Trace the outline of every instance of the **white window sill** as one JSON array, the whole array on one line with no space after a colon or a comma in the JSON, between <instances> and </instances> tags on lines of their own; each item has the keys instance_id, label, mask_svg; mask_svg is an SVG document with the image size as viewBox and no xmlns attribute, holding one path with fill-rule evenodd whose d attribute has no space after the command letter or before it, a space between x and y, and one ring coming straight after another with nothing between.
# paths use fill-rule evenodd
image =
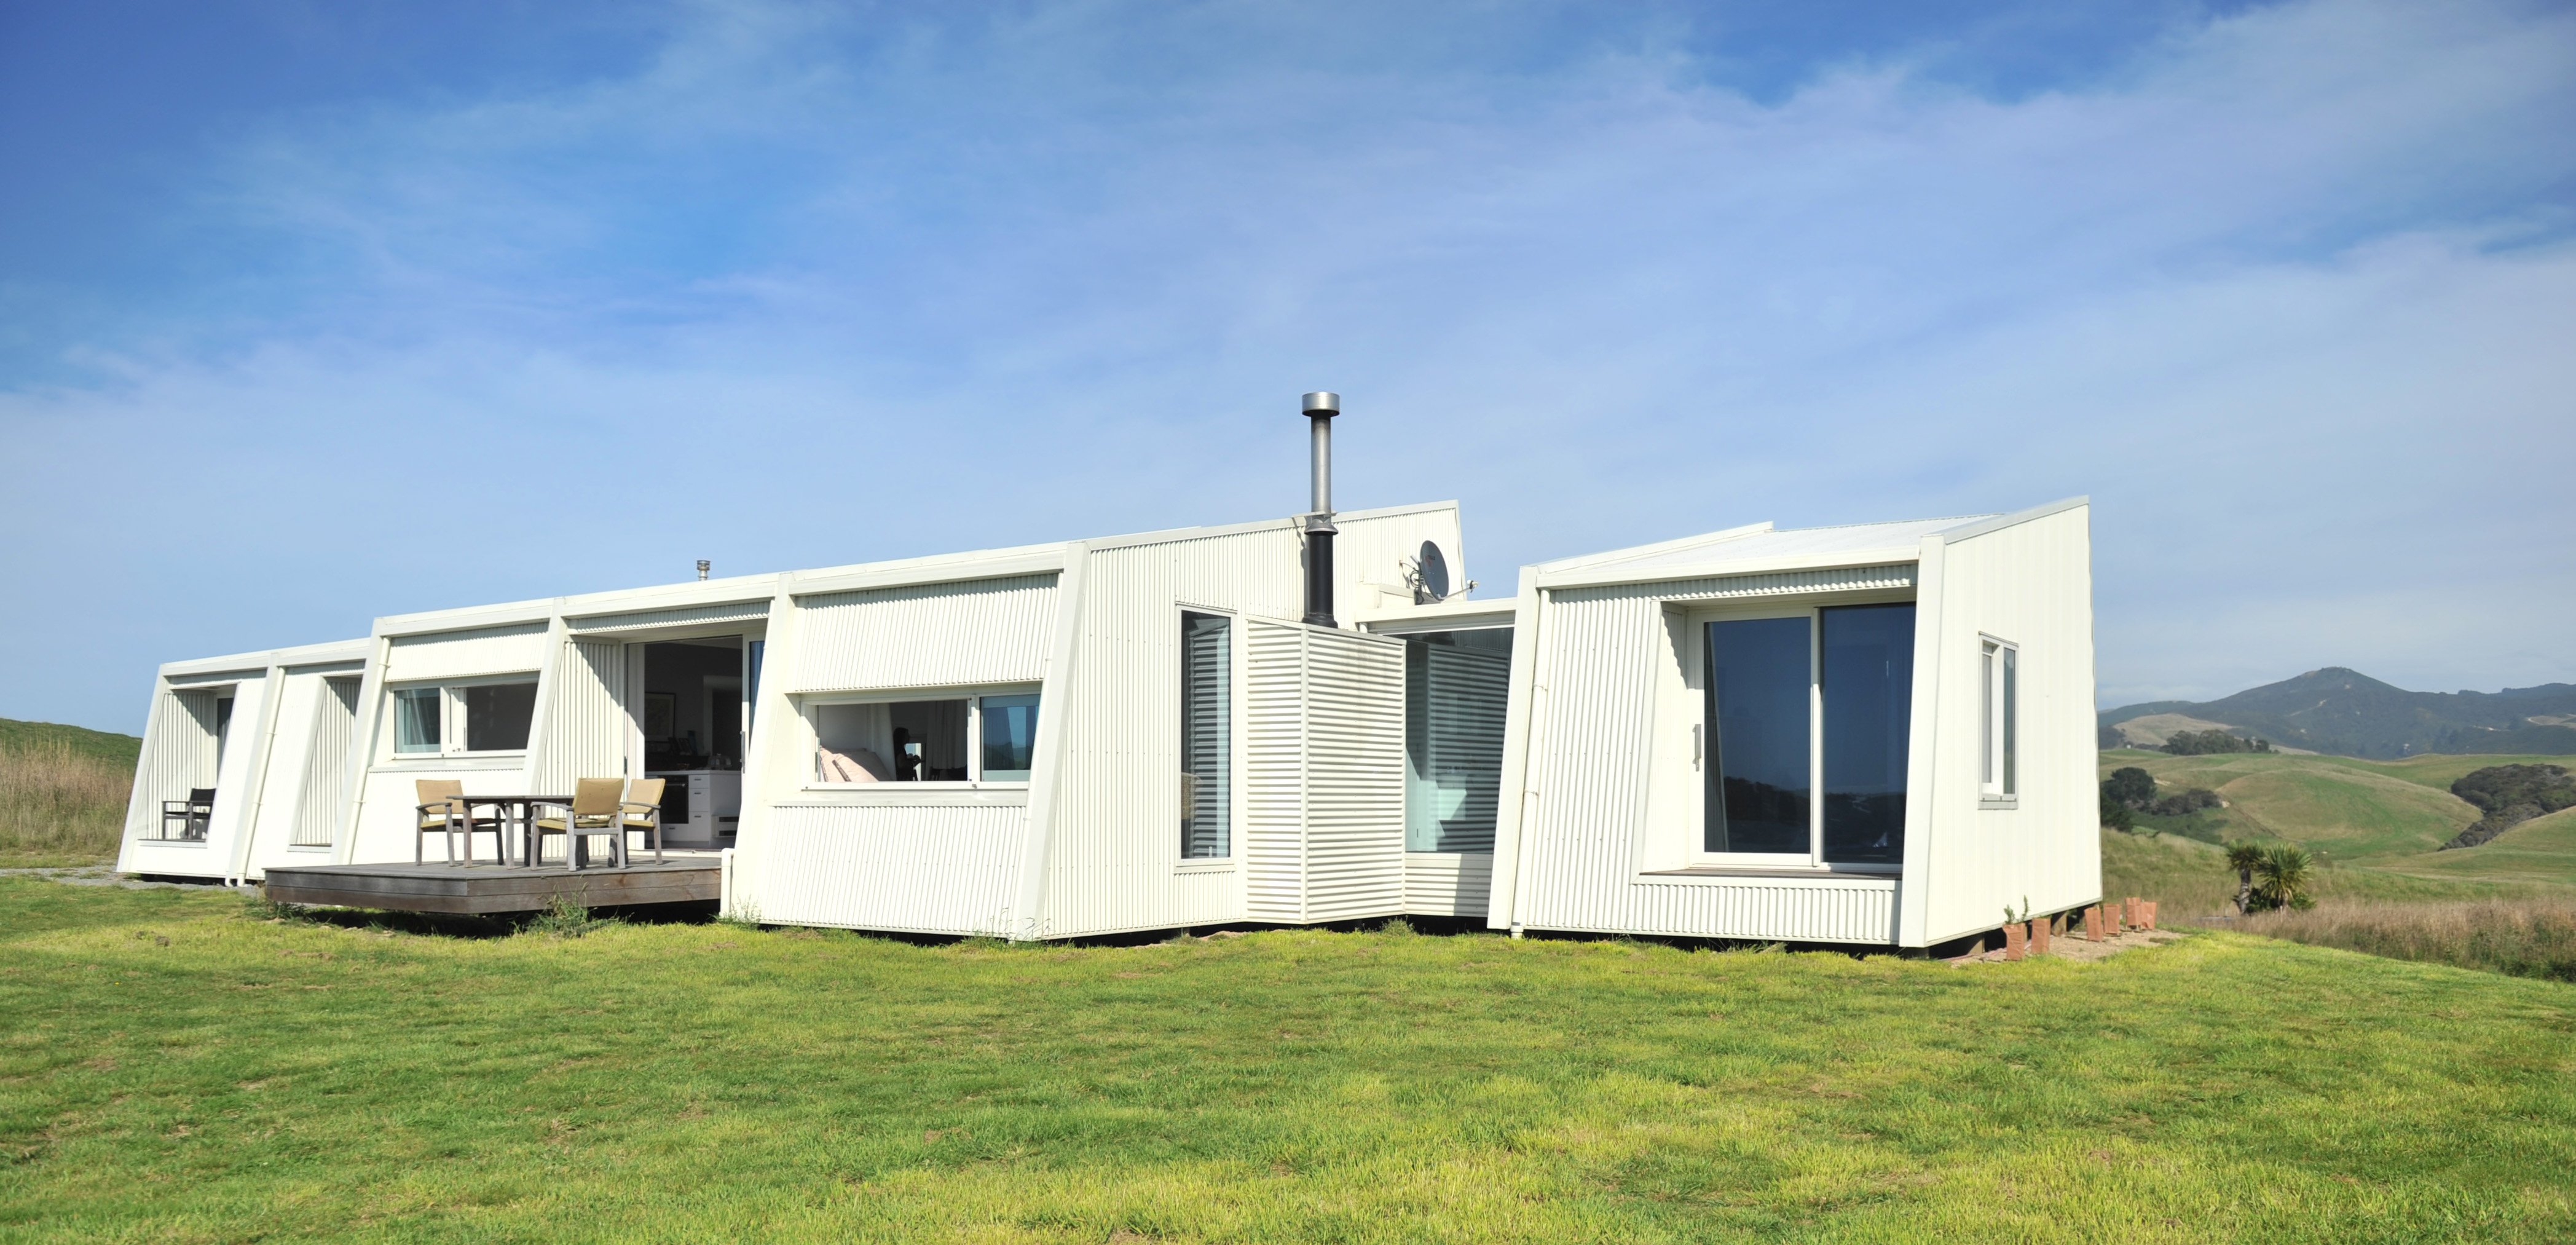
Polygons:
<instances>
[{"instance_id":1,"label":"white window sill","mask_svg":"<svg viewBox=\"0 0 2576 1245\"><path fill-rule=\"evenodd\" d=\"M329 853L332 849L331 845L325 844L323 845L289 845L287 851L294 853Z\"/></svg>"},{"instance_id":2,"label":"white window sill","mask_svg":"<svg viewBox=\"0 0 2576 1245\"><path fill-rule=\"evenodd\" d=\"M1719 864L1707 864L1638 874L1634 880L1642 884L1716 885L1760 881L1853 883L1858 882L1882 882L1893 884L1901 878L1901 869L1889 866L1824 866L1774 867Z\"/></svg>"},{"instance_id":3,"label":"white window sill","mask_svg":"<svg viewBox=\"0 0 2576 1245\"><path fill-rule=\"evenodd\" d=\"M1237 867L1237 862L1230 858L1225 859L1185 860L1175 863L1174 874L1196 874L1234 872Z\"/></svg>"},{"instance_id":4,"label":"white window sill","mask_svg":"<svg viewBox=\"0 0 2576 1245\"><path fill-rule=\"evenodd\" d=\"M208 840L171 840L143 838L134 841L137 846L154 847L171 847L201 850L209 846Z\"/></svg>"},{"instance_id":5,"label":"white window sill","mask_svg":"<svg viewBox=\"0 0 2576 1245\"><path fill-rule=\"evenodd\" d=\"M507 754L482 753L478 754L405 754L379 761L373 768L374 772L497 771L522 769L525 765L525 753Z\"/></svg>"},{"instance_id":6,"label":"white window sill","mask_svg":"<svg viewBox=\"0 0 2576 1245\"><path fill-rule=\"evenodd\" d=\"M795 799L780 802L782 807L839 807L843 808L1025 806L1030 798L1028 784L999 784L988 786L948 783L881 783L822 786L812 785L801 788Z\"/></svg>"},{"instance_id":7,"label":"white window sill","mask_svg":"<svg viewBox=\"0 0 2576 1245\"><path fill-rule=\"evenodd\" d=\"M2016 809L2018 805L2018 796L1980 795L1979 806L1981 810L2007 810Z\"/></svg>"}]
</instances>

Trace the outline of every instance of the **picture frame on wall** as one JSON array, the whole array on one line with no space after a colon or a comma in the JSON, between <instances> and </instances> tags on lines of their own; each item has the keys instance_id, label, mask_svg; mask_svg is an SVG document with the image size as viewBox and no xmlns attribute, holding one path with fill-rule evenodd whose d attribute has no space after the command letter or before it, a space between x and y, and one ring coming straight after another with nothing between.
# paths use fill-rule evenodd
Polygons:
<instances>
[{"instance_id":1,"label":"picture frame on wall","mask_svg":"<svg viewBox=\"0 0 2576 1245\"><path fill-rule=\"evenodd\" d=\"M673 737L676 708L676 694L667 692L646 692L644 701L643 734L648 741L666 742Z\"/></svg>"}]
</instances>

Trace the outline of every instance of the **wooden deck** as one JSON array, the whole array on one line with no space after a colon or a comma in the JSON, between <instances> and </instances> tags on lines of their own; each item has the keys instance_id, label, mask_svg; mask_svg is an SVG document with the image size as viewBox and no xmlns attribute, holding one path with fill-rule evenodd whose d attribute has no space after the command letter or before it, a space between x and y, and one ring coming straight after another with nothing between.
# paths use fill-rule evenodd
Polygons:
<instances>
[{"instance_id":1,"label":"wooden deck","mask_svg":"<svg viewBox=\"0 0 2576 1245\"><path fill-rule=\"evenodd\" d=\"M484 915L542 911L558 896L583 908L718 900L721 865L710 855L568 871L559 866L530 869L486 864L406 863L281 867L266 870L265 893L271 902L423 912Z\"/></svg>"}]
</instances>

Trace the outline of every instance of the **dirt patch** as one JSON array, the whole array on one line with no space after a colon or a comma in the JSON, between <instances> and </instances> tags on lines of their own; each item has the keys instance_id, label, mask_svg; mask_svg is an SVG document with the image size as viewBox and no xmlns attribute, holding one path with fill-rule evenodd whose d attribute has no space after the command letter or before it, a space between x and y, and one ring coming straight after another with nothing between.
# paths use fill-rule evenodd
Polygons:
<instances>
[{"instance_id":1,"label":"dirt patch","mask_svg":"<svg viewBox=\"0 0 2576 1245\"><path fill-rule=\"evenodd\" d=\"M2084 962L2097 961L2127 950L2158 945L2180 939L2184 936L2181 932L2167 929L2130 930L2105 941L2093 941L2074 936L2061 936L2053 939L2049 952L2030 958L2052 958ZM2006 962L2005 953L1999 946L1980 955L1958 957L1948 962L1959 965ZM2001 936L1997 934L1991 937L2000 944Z\"/></svg>"}]
</instances>

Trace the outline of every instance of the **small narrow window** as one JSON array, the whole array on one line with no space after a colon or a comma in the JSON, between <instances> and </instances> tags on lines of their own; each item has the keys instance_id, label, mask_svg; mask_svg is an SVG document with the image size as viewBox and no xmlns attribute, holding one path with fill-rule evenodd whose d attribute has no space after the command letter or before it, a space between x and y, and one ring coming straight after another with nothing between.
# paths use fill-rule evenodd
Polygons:
<instances>
[{"instance_id":1,"label":"small narrow window","mask_svg":"<svg viewBox=\"0 0 2576 1245\"><path fill-rule=\"evenodd\" d=\"M978 703L981 740L981 780L996 782L1024 782L1030 779L1034 755L1034 737L1039 701L1037 695L982 696Z\"/></svg>"},{"instance_id":2,"label":"small narrow window","mask_svg":"<svg viewBox=\"0 0 2576 1245\"><path fill-rule=\"evenodd\" d=\"M2017 717L2018 651L2016 645L1988 639L1981 644L1981 748L1980 787L1983 797L1999 800L2017 795Z\"/></svg>"},{"instance_id":3,"label":"small narrow window","mask_svg":"<svg viewBox=\"0 0 2576 1245\"><path fill-rule=\"evenodd\" d=\"M1189 860L1230 856L1231 696L1231 620L1223 616L1185 612L1182 616L1181 693L1181 855Z\"/></svg>"},{"instance_id":4,"label":"small narrow window","mask_svg":"<svg viewBox=\"0 0 2576 1245\"><path fill-rule=\"evenodd\" d=\"M435 754L442 750L442 711L443 689L436 687L399 689L395 693L395 753L400 754Z\"/></svg>"}]
</instances>

